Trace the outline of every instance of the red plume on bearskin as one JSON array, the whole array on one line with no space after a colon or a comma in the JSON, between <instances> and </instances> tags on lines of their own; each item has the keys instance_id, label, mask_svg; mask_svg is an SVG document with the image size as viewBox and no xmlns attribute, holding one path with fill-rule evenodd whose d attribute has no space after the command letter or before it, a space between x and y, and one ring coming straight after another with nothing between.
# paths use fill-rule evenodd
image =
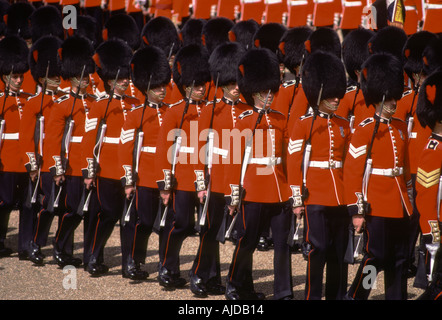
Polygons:
<instances>
[{"instance_id":1,"label":"red plume on bearskin","mask_svg":"<svg viewBox=\"0 0 442 320\"><path fill-rule=\"evenodd\" d=\"M59 54L59 50L63 42L59 38L52 36L43 36L33 44L30 50L31 54L29 56L29 65L33 78L37 83L39 78L45 78L47 69L49 62L48 77L59 76L61 75L61 62Z\"/></svg>"},{"instance_id":2,"label":"red plume on bearskin","mask_svg":"<svg viewBox=\"0 0 442 320\"><path fill-rule=\"evenodd\" d=\"M442 71L437 71L428 76L423 83L419 92L418 100L416 110L416 114L420 123L423 127L427 127L433 128L436 122L442 121Z\"/></svg>"}]
</instances>

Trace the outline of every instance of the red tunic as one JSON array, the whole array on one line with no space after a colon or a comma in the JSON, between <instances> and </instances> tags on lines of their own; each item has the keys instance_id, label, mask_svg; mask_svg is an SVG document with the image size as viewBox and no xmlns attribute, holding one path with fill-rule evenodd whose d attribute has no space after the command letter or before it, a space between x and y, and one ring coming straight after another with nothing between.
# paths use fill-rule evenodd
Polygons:
<instances>
[{"instance_id":1,"label":"red tunic","mask_svg":"<svg viewBox=\"0 0 442 320\"><path fill-rule=\"evenodd\" d=\"M74 97L72 92L55 101L55 106L48 120L47 130L47 134L45 138L44 152L50 160L44 162L44 170L53 172L57 172L59 164L58 160L62 157L61 151L62 151L63 136L66 122L72 111L72 118L74 125L67 154L62 155L68 159L64 174L72 176L82 176L81 170L83 163L81 156L82 154L82 143L85 127L86 114L93 107L96 97L89 94L83 95L78 95L74 105Z\"/></svg>"},{"instance_id":2,"label":"red tunic","mask_svg":"<svg viewBox=\"0 0 442 320\"><path fill-rule=\"evenodd\" d=\"M309 197L304 201L304 205L313 204L327 206L336 206L344 204L343 168L344 160L348 146L350 135L349 122L345 119L336 115L319 112L314 121L311 138L311 146L310 165L307 170L306 181L306 186L309 191ZM288 182L292 191L292 196L296 195L295 191L300 192L303 184L303 169L302 171L306 142L310 135L310 131L312 127L313 113L297 119L291 132L288 146L287 163Z\"/></svg>"},{"instance_id":3,"label":"red tunic","mask_svg":"<svg viewBox=\"0 0 442 320\"><path fill-rule=\"evenodd\" d=\"M43 138L42 143L43 149L38 150L39 154L43 156L42 160L41 169L42 171L46 171L43 163L52 159L44 153L44 146L46 143L46 133L48 126L47 122L52 111L56 105L54 101L66 94L66 92L59 90L55 92L47 89L42 102L42 92L29 98L25 108L24 109L22 118L20 124L20 148L21 156L24 160L24 165L28 171L37 170L32 163L37 157L36 152L35 139L39 138L34 136L37 124L37 117L40 112L43 117Z\"/></svg>"},{"instance_id":4,"label":"red tunic","mask_svg":"<svg viewBox=\"0 0 442 320\"><path fill-rule=\"evenodd\" d=\"M118 155L120 164L119 171L119 175L125 185L132 185L132 178L134 155L134 144L136 139L137 131L141 124L141 130L143 133L143 140L142 147L139 159L137 185L152 188L157 188L154 167L157 154L156 149L159 131L163 121L163 118L169 106L165 104L158 105L150 102L145 108L144 114L142 117L144 104L133 109L128 114L125 122L121 130L120 140L120 144L118 148ZM140 121L143 116L143 122Z\"/></svg>"},{"instance_id":5,"label":"red tunic","mask_svg":"<svg viewBox=\"0 0 442 320\"><path fill-rule=\"evenodd\" d=\"M19 142L19 132L21 119L25 106L30 95L21 91L18 93L10 92L7 98L3 110L3 105L5 97L4 93L1 93L1 100L3 112L3 119L5 120L5 124L3 134L1 138L0 163L1 171L8 172L27 172L23 164L23 160Z\"/></svg>"},{"instance_id":6,"label":"red tunic","mask_svg":"<svg viewBox=\"0 0 442 320\"><path fill-rule=\"evenodd\" d=\"M183 113L186 103L184 99L169 108L163 119L163 123L159 131L156 149L157 154L155 164L155 178L160 189L169 189L165 185L166 175L171 172L172 164L172 154L175 137L175 133L177 133L181 122L183 120L181 135L182 141L175 169L175 176L177 184L174 189L184 191L195 191L195 184L194 166L199 161L198 142L198 119L203 106L203 102L197 103L191 100L186 114L183 119Z\"/></svg>"},{"instance_id":7,"label":"red tunic","mask_svg":"<svg viewBox=\"0 0 442 320\"><path fill-rule=\"evenodd\" d=\"M215 134L211 176L211 191L219 193L224 193L224 178L226 173L225 169L228 164L233 161L227 157L230 153L229 137L231 130L235 127L238 116L247 110L251 109L250 106L240 101L235 102L222 98L217 100L213 117L213 124L212 128ZM212 116L213 102L211 102L203 108L198 123L199 151L201 156L207 149L207 138ZM205 163L206 165L205 157L200 156L201 160L195 166L195 171L199 171L204 175Z\"/></svg>"},{"instance_id":8,"label":"red tunic","mask_svg":"<svg viewBox=\"0 0 442 320\"><path fill-rule=\"evenodd\" d=\"M431 234L435 242L440 241L440 232L438 224L438 209L440 213L440 202L438 203L439 184L442 165L442 137L433 133L432 136L428 139L424 150L419 159L416 187L417 194L416 199L416 203L418 210L420 213L420 226L423 235ZM439 216L439 222L442 221Z\"/></svg>"},{"instance_id":9,"label":"red tunic","mask_svg":"<svg viewBox=\"0 0 442 320\"><path fill-rule=\"evenodd\" d=\"M263 203L275 203L288 201L290 193L288 188L285 167L285 156L287 145L287 136L286 117L281 113L275 110L271 110L262 116L261 122L257 127L253 139L251 155L245 171L243 187L245 191L244 201ZM249 140L258 117L258 112L255 107L242 113L238 118L236 128L232 131L231 146L230 150L232 154L230 158L233 162L225 169L230 173L225 178L225 195L233 196L233 190L231 186L238 186L241 178L242 158L245 148L245 141ZM238 139L241 134L243 139Z\"/></svg>"},{"instance_id":10,"label":"red tunic","mask_svg":"<svg viewBox=\"0 0 442 320\"><path fill-rule=\"evenodd\" d=\"M140 104L139 99L125 95L123 97L115 95L108 107L109 94L97 100L97 101L86 117L85 124L85 133L83 139L82 165L83 177L88 178L96 176L106 178L119 180L121 176L119 172L120 167L118 161L115 161L118 154L118 146L120 138L121 130L127 114L131 108ZM100 122L105 118L107 127L100 152L94 151ZM91 162L96 156L99 156L99 168L98 172L91 169Z\"/></svg>"},{"instance_id":11,"label":"red tunic","mask_svg":"<svg viewBox=\"0 0 442 320\"><path fill-rule=\"evenodd\" d=\"M409 169L407 128L406 123L398 119L393 118L389 120L381 119L378 131L375 137L371 152L372 164L373 169L368 181L368 185L366 194L368 203L372 206L368 215L393 218L400 218L404 216L404 207L408 215L412 215L412 206L407 193L411 187L411 178ZM377 116L362 121L356 128L350 142L349 149L344 166L345 202L349 207L349 211L353 214L359 199L357 195L363 195L362 191L365 164L369 145L370 145Z\"/></svg>"}]
</instances>

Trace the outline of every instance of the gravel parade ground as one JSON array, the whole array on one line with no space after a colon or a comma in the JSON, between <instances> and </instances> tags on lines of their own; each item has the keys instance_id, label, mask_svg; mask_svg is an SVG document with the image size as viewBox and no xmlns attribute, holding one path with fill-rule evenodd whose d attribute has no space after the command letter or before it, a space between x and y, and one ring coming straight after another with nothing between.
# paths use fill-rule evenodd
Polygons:
<instances>
[{"instance_id":1,"label":"gravel parade ground","mask_svg":"<svg viewBox=\"0 0 442 320\"><path fill-rule=\"evenodd\" d=\"M10 257L0 259L0 300L8 301L13 300L27 301L36 300L74 300L103 300L107 301L118 300L156 300L163 305L165 300L188 301L198 300L204 305L208 301L225 300L224 296L210 296L204 299L195 297L189 289L189 283L182 289L171 291L167 291L156 282L158 259L157 253L158 243L158 237L154 232L149 240L146 262L142 268L150 273L147 281L132 281L121 276L121 257L119 231L119 224L116 225L105 249L105 262L110 268L109 273L99 278L92 278L83 268L63 270L56 265L52 257L52 240L57 222L57 216L54 220L47 246L43 247L42 251L46 256L44 266L35 266L32 262L20 260L16 251L18 235L18 211L13 211L11 215L6 245L15 251ZM254 257L254 269L255 291L266 293L266 300L273 300L273 250L263 252L256 251ZM292 254L292 267L294 300L303 300L305 279L306 263L301 253L297 252ZM181 275L188 281L188 273L191 267L198 244L198 236L191 236L185 240L181 253ZM230 241L220 246L222 277L226 278L234 247ZM371 291L370 300L384 300L382 271L376 281L376 288ZM74 256L82 258L83 224L81 224L75 234L75 247ZM414 277L408 280L408 300L414 300L424 291L413 287ZM357 263L349 266L349 285L358 267Z\"/></svg>"}]
</instances>

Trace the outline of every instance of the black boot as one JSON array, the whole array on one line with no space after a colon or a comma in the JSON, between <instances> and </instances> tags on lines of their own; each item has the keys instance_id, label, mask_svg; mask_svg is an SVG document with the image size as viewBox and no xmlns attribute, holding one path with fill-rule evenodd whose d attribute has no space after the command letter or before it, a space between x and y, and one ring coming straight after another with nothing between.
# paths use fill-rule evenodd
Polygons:
<instances>
[{"instance_id":1,"label":"black boot","mask_svg":"<svg viewBox=\"0 0 442 320\"><path fill-rule=\"evenodd\" d=\"M37 244L33 241L31 241L29 245L29 252L30 250L29 258L34 264L39 265L43 265L44 262L43 261L45 257L42 253L39 245Z\"/></svg>"},{"instance_id":2,"label":"black boot","mask_svg":"<svg viewBox=\"0 0 442 320\"><path fill-rule=\"evenodd\" d=\"M79 267L82 263L82 259L76 258L68 254L63 253L60 251L56 249L55 245L54 244L53 255L54 259L58 265L62 268L68 265L71 265L75 267Z\"/></svg>"},{"instance_id":3,"label":"black boot","mask_svg":"<svg viewBox=\"0 0 442 320\"><path fill-rule=\"evenodd\" d=\"M132 280L146 280L149 276L148 272L141 270L140 263L135 262L131 257L130 258L129 256L127 265L124 267L122 272L123 274L123 278L128 278Z\"/></svg>"},{"instance_id":4,"label":"black boot","mask_svg":"<svg viewBox=\"0 0 442 320\"><path fill-rule=\"evenodd\" d=\"M160 265L159 270L158 280L160 285L166 288L172 289L176 288L180 288L184 286L186 284L186 280L185 279L180 277L178 273L173 273L165 268L165 267Z\"/></svg>"},{"instance_id":5,"label":"black boot","mask_svg":"<svg viewBox=\"0 0 442 320\"><path fill-rule=\"evenodd\" d=\"M207 291L206 285L202 279L191 270L189 274L190 280L190 291L198 297L207 297L208 294Z\"/></svg>"},{"instance_id":6,"label":"black boot","mask_svg":"<svg viewBox=\"0 0 442 320\"><path fill-rule=\"evenodd\" d=\"M97 262L96 258L93 256L92 255L86 267L86 269L92 277L98 277L103 275L107 273L109 269L107 266L102 263Z\"/></svg>"}]
</instances>

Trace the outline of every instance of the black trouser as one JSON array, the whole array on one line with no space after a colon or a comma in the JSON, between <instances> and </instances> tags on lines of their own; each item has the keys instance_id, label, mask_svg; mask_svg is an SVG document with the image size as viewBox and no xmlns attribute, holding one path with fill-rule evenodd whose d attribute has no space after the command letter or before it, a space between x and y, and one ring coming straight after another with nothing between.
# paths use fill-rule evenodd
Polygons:
<instances>
[{"instance_id":1,"label":"black trouser","mask_svg":"<svg viewBox=\"0 0 442 320\"><path fill-rule=\"evenodd\" d=\"M184 240L194 231L195 217L195 209L198 203L196 192L178 190L173 192L172 207L169 206L167 214L169 221L164 228L164 237L162 237L160 245L160 264L173 274L180 274L180 259L179 254Z\"/></svg>"},{"instance_id":2,"label":"black trouser","mask_svg":"<svg viewBox=\"0 0 442 320\"><path fill-rule=\"evenodd\" d=\"M413 197L414 201L413 208L413 213L411 217L410 218L410 226L409 249L409 265L412 265L415 261L415 249L417 241L418 238L421 231L420 228L419 220L420 218L420 214L417 208L416 203L416 191L415 187L416 179L416 174L411 174L413 191Z\"/></svg>"},{"instance_id":3,"label":"black trouser","mask_svg":"<svg viewBox=\"0 0 442 320\"><path fill-rule=\"evenodd\" d=\"M339 300L343 298L347 290L347 283L348 265L344 262L344 258L348 242L348 228L350 220L346 206L336 206L307 205L305 212L305 239L311 245L311 249L308 254L305 293L305 300L320 300L322 297L324 267L326 266L325 299L329 300Z\"/></svg>"},{"instance_id":4,"label":"black trouser","mask_svg":"<svg viewBox=\"0 0 442 320\"><path fill-rule=\"evenodd\" d=\"M291 256L290 249L287 243L289 231L290 231L291 211L286 203L267 203L245 202L244 203L237 219L238 231L238 240L234 252L228 275L228 281L236 287L239 291L248 292L254 291L252 274L253 264L253 254L259 241L259 238L264 228L268 226L267 221L270 220L270 227L272 231L274 246L274 298L277 299L292 296Z\"/></svg>"},{"instance_id":5,"label":"black trouser","mask_svg":"<svg viewBox=\"0 0 442 320\"><path fill-rule=\"evenodd\" d=\"M221 280L220 273L219 241L216 238L219 229L223 221L224 215L225 201L224 194L212 192L210 196L206 218L205 225L201 226L200 241L197 254L194 261L191 271L206 282L210 279L215 279L219 284Z\"/></svg>"},{"instance_id":6,"label":"black trouser","mask_svg":"<svg viewBox=\"0 0 442 320\"><path fill-rule=\"evenodd\" d=\"M84 188L83 178L79 176L68 176L67 175L62 187L65 189L64 194L64 198L59 200L64 202L64 214L60 218L59 226L54 239L54 246L57 251L68 254L72 254L71 245L69 245L73 242L74 232L83 219L82 208L78 212Z\"/></svg>"},{"instance_id":7,"label":"black trouser","mask_svg":"<svg viewBox=\"0 0 442 320\"><path fill-rule=\"evenodd\" d=\"M119 180L103 178L98 178L96 183L97 189L98 205L98 209L92 209L89 213L92 217L92 224L88 227L89 231L87 243L89 244L88 252L89 256L88 260L84 260L87 264L93 257L96 263L103 263L103 258L104 248L107 242L110 237L117 222L122 217L125 196L123 187ZM120 229L121 240L125 239L121 235L122 230Z\"/></svg>"},{"instance_id":8,"label":"black trouser","mask_svg":"<svg viewBox=\"0 0 442 320\"><path fill-rule=\"evenodd\" d=\"M24 190L25 188L27 175L25 173L5 172L0 172L0 242L4 242L6 238L9 222L10 215L11 211L16 208L20 210L20 215L22 215L21 200L24 194ZM32 233L33 220L31 216L30 219L27 219L27 228L29 236L29 241Z\"/></svg>"},{"instance_id":9,"label":"black trouser","mask_svg":"<svg viewBox=\"0 0 442 320\"><path fill-rule=\"evenodd\" d=\"M125 238L122 242L122 252L123 266L125 266L129 257L138 263L144 263L146 257L148 240L152 232L154 223L158 212L159 202L159 190L147 187L137 187L137 188L130 216L130 220L122 227L123 231L121 236Z\"/></svg>"},{"instance_id":10,"label":"black trouser","mask_svg":"<svg viewBox=\"0 0 442 320\"><path fill-rule=\"evenodd\" d=\"M385 300L407 300L407 265L408 259L409 231L409 218L388 218L372 216L366 216L366 227L364 235L366 246L366 252L361 262L355 278L350 288L348 293L350 297L359 300L367 300L372 288L374 276L384 270Z\"/></svg>"}]
</instances>

